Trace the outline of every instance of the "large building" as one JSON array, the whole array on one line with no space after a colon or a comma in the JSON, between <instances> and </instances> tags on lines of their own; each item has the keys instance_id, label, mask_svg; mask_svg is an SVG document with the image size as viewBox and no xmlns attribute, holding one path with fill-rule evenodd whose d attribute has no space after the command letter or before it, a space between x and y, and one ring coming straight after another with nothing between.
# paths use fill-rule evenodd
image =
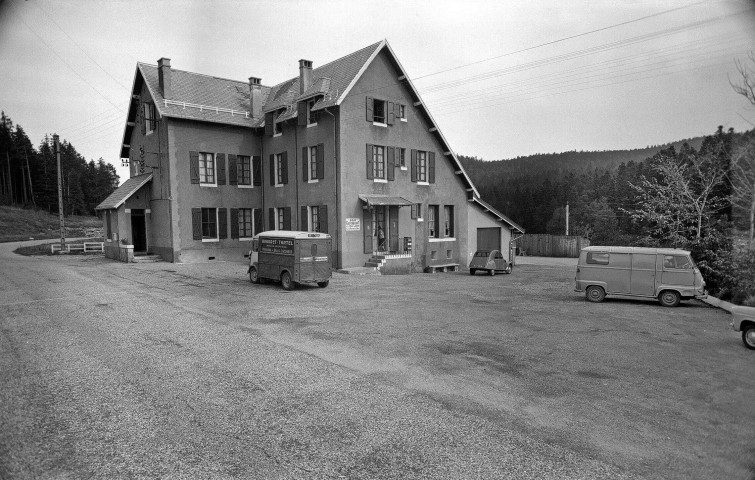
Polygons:
<instances>
[{"instance_id":1,"label":"large building","mask_svg":"<svg viewBox=\"0 0 755 480\"><path fill-rule=\"evenodd\" d=\"M104 219L108 246L112 249L123 243L133 244L135 252L148 252L173 262L198 262L212 260L242 260L254 234L264 230L298 230L328 232L333 238L335 268L378 264L385 272L465 267L477 248L500 248L506 256L512 236L523 229L482 200L388 43L384 40L315 69L309 60L299 60L299 75L273 87L263 86L260 78L252 77L246 83L172 69L169 58L161 58L156 66L138 62L120 157L129 160L130 178L97 207Z\"/></svg>"}]
</instances>

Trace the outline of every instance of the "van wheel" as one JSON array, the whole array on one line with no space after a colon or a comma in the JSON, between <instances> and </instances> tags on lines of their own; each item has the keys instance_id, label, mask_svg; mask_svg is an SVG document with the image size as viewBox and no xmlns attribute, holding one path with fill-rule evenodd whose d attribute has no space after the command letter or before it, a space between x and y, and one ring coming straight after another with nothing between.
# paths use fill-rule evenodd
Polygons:
<instances>
[{"instance_id":1,"label":"van wheel","mask_svg":"<svg viewBox=\"0 0 755 480\"><path fill-rule=\"evenodd\" d=\"M318 287L322 288L326 288L329 284L329 280L324 280L326 281L318 282L317 283Z\"/></svg>"},{"instance_id":2,"label":"van wheel","mask_svg":"<svg viewBox=\"0 0 755 480\"><path fill-rule=\"evenodd\" d=\"M749 349L755 350L755 325L748 325L743 327L742 334L742 339L745 346Z\"/></svg>"},{"instance_id":3,"label":"van wheel","mask_svg":"<svg viewBox=\"0 0 755 480\"><path fill-rule=\"evenodd\" d=\"M476 269L470 269L469 273L471 274L469 275L475 275L476 271Z\"/></svg>"},{"instance_id":4,"label":"van wheel","mask_svg":"<svg viewBox=\"0 0 755 480\"><path fill-rule=\"evenodd\" d=\"M255 284L259 284L260 282L258 274L256 267L250 267L249 273L250 281L251 283Z\"/></svg>"},{"instance_id":5,"label":"van wheel","mask_svg":"<svg viewBox=\"0 0 755 480\"><path fill-rule=\"evenodd\" d=\"M658 300L662 306L667 307L675 307L679 305L681 299L679 293L675 291L668 290L664 290L658 295Z\"/></svg>"},{"instance_id":6,"label":"van wheel","mask_svg":"<svg viewBox=\"0 0 755 480\"><path fill-rule=\"evenodd\" d=\"M495 269L490 269L489 271L489 275L492 276L494 276L496 272Z\"/></svg>"},{"instance_id":7,"label":"van wheel","mask_svg":"<svg viewBox=\"0 0 755 480\"><path fill-rule=\"evenodd\" d=\"M290 273L286 271L282 273L281 278L281 283L284 290L290 291L294 289L294 283L292 280Z\"/></svg>"},{"instance_id":8,"label":"van wheel","mask_svg":"<svg viewBox=\"0 0 755 480\"><path fill-rule=\"evenodd\" d=\"M596 286L589 286L586 290L586 300L597 303L602 302L605 298L605 291L602 287Z\"/></svg>"}]
</instances>

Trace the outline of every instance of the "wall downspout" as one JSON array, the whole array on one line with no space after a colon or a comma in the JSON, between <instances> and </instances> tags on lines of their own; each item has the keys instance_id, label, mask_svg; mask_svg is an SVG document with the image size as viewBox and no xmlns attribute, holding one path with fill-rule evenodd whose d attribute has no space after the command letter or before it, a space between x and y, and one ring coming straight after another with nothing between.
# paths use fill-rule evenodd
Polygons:
<instances>
[{"instance_id":1,"label":"wall downspout","mask_svg":"<svg viewBox=\"0 0 755 480\"><path fill-rule=\"evenodd\" d=\"M294 178L295 190L295 198L296 202L295 213L297 220L296 224L290 227L294 230L299 230L301 226L301 220L299 217L300 213L299 196L299 185L300 179L298 171L299 162L300 160L298 156L299 152L298 141L298 133L299 127L297 122L294 130L295 134L295 150L294 154L295 164L295 174ZM292 216L293 218L293 211Z\"/></svg>"},{"instance_id":2,"label":"wall downspout","mask_svg":"<svg viewBox=\"0 0 755 480\"><path fill-rule=\"evenodd\" d=\"M264 139L265 135L264 130L259 137L260 141L259 151L260 151L260 177L261 195L261 210L260 214L262 219L261 231L265 231L265 180L264 167L265 163L264 148ZM257 234L261 232L254 232ZM268 220L268 226L269 224L269 218ZM251 165L253 172L253 164L252 167Z\"/></svg>"},{"instance_id":3,"label":"wall downspout","mask_svg":"<svg viewBox=\"0 0 755 480\"><path fill-rule=\"evenodd\" d=\"M324 111L333 117L333 128L334 150L333 150L335 169L335 181L336 187L335 191L336 223L336 230L335 230L337 253L336 268L342 268L342 247L340 221L341 216L340 209L341 208L340 201L340 169L338 151L340 146L337 140L337 117L326 108L325 107Z\"/></svg>"}]
</instances>

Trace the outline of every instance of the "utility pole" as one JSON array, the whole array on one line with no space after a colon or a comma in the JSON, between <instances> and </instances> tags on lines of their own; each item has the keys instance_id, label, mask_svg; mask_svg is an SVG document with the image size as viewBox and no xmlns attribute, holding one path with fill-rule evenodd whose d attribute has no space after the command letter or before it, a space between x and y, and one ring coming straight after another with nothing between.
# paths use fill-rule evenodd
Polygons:
<instances>
[{"instance_id":1,"label":"utility pole","mask_svg":"<svg viewBox=\"0 0 755 480\"><path fill-rule=\"evenodd\" d=\"M33 191L33 186L31 174L29 165L28 156L26 151L26 147L24 147L24 152L25 156L27 173L29 181L29 188L32 201L33 204L36 210L36 204Z\"/></svg>"},{"instance_id":2,"label":"utility pole","mask_svg":"<svg viewBox=\"0 0 755 480\"><path fill-rule=\"evenodd\" d=\"M65 248L65 236L64 213L63 209L62 186L61 161L59 143L59 138L57 134L53 135L57 162L58 193L58 204L60 228L60 243L61 253Z\"/></svg>"},{"instance_id":3,"label":"utility pole","mask_svg":"<svg viewBox=\"0 0 755 480\"><path fill-rule=\"evenodd\" d=\"M9 153L6 149L6 156L8 164L8 188L10 193L10 197L11 205L15 204L15 203L12 180L11 167Z\"/></svg>"},{"instance_id":4,"label":"utility pole","mask_svg":"<svg viewBox=\"0 0 755 480\"><path fill-rule=\"evenodd\" d=\"M569 206L568 202L567 202L565 210L566 222L566 236L569 236Z\"/></svg>"}]
</instances>

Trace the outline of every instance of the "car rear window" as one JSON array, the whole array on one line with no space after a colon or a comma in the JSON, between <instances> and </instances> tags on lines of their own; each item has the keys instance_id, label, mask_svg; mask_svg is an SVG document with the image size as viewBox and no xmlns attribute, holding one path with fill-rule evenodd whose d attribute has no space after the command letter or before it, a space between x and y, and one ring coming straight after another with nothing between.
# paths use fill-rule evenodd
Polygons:
<instances>
[{"instance_id":1,"label":"car rear window","mask_svg":"<svg viewBox=\"0 0 755 480\"><path fill-rule=\"evenodd\" d=\"M478 251L475 253L475 257L488 257L489 253L490 252L484 251Z\"/></svg>"}]
</instances>

